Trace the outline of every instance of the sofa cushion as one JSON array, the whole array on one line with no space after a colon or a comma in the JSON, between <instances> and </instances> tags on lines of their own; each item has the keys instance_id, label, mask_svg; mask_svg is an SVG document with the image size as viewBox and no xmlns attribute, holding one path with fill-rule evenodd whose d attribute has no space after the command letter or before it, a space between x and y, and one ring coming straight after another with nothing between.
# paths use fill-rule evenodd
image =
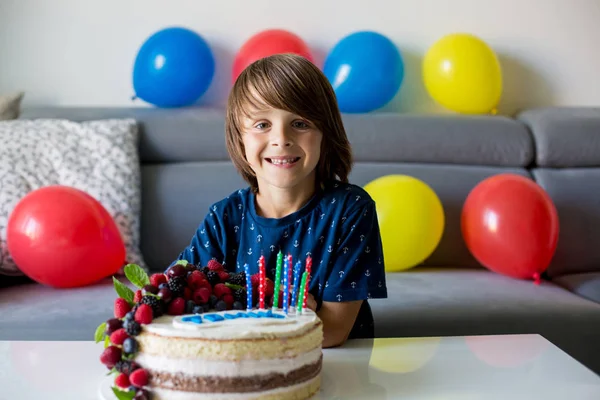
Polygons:
<instances>
[{"instance_id":1,"label":"sofa cushion","mask_svg":"<svg viewBox=\"0 0 600 400\"><path fill-rule=\"evenodd\" d=\"M138 138L137 126L135 120L108 120L77 123L65 120L24 120L0 121L0 273L11 275L22 275L8 251L6 234L8 219L12 210L24 195L32 191L48 185L64 185L83 190L100 202L114 219L121 233L127 252L127 261L145 266L139 244L141 203L140 168L137 150Z\"/></svg>"},{"instance_id":2,"label":"sofa cushion","mask_svg":"<svg viewBox=\"0 0 600 400\"><path fill-rule=\"evenodd\" d=\"M568 107L549 107L523 111L517 118L529 127L535 139L536 165L543 167L583 167L600 166L600 108Z\"/></svg>"},{"instance_id":3,"label":"sofa cushion","mask_svg":"<svg viewBox=\"0 0 600 400\"><path fill-rule=\"evenodd\" d=\"M591 272L587 273L582 273L563 275L552 280L556 284L577 294L583 297L596 302L600 304L600 272Z\"/></svg>"},{"instance_id":4,"label":"sofa cushion","mask_svg":"<svg viewBox=\"0 0 600 400\"><path fill-rule=\"evenodd\" d=\"M24 92L17 92L8 95L4 95L0 96L0 121L9 120L15 119L19 117L21 110L21 103L24 96Z\"/></svg>"},{"instance_id":5,"label":"sofa cushion","mask_svg":"<svg viewBox=\"0 0 600 400\"><path fill-rule=\"evenodd\" d=\"M548 276L555 277L566 274L600 271L600 168L585 168L548 169L534 169L532 172L535 179L548 193L552 199L557 209L559 218L559 239L556 252L547 271Z\"/></svg>"}]
</instances>

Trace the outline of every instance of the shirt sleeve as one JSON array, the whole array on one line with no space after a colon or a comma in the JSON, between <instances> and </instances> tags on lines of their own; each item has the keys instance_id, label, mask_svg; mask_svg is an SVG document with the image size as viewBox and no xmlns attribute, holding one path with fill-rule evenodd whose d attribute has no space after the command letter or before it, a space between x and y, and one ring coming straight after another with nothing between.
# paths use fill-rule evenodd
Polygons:
<instances>
[{"instance_id":1,"label":"shirt sleeve","mask_svg":"<svg viewBox=\"0 0 600 400\"><path fill-rule=\"evenodd\" d=\"M222 222L217 213L210 211L206 216L191 239L189 244L170 265L171 266L180 260L186 260L190 263L203 266L207 265L209 260L214 259L222 263L224 260L224 247L226 235L225 226Z\"/></svg>"},{"instance_id":2,"label":"shirt sleeve","mask_svg":"<svg viewBox=\"0 0 600 400\"><path fill-rule=\"evenodd\" d=\"M382 243L374 201L352 210L341 221L340 233L336 241L335 254L329 265L323 296L323 301L334 301L338 302L360 300L371 298L387 298L387 293L384 268L384 261Z\"/></svg>"}]
</instances>

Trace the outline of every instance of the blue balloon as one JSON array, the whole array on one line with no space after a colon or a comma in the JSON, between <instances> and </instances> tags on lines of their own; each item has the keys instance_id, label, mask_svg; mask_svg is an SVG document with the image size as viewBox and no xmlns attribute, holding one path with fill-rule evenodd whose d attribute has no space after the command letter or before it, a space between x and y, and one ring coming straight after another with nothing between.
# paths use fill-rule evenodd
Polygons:
<instances>
[{"instance_id":1,"label":"blue balloon","mask_svg":"<svg viewBox=\"0 0 600 400\"><path fill-rule=\"evenodd\" d=\"M147 102L159 107L181 107L193 104L206 92L213 78L215 70L215 62L212 51L206 41L196 33L185 28L174 27L161 30L155 33L146 40L141 47L136 57L133 72L133 85L136 96Z\"/></svg>"},{"instance_id":2,"label":"blue balloon","mask_svg":"<svg viewBox=\"0 0 600 400\"><path fill-rule=\"evenodd\" d=\"M401 54L395 45L386 37L378 33L369 31L361 31L349 35L337 43L328 55L324 63L323 71L335 90L340 110L347 113L366 113L382 107L394 98L400 87L404 77L404 65Z\"/></svg>"}]
</instances>

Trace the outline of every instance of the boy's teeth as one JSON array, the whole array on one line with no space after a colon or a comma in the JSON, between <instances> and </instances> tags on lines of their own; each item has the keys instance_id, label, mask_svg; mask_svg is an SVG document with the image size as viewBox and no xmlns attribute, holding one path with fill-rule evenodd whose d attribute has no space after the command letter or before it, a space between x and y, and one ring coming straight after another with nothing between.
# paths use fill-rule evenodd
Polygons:
<instances>
[{"instance_id":1,"label":"boy's teeth","mask_svg":"<svg viewBox=\"0 0 600 400\"><path fill-rule=\"evenodd\" d=\"M293 162L295 160L293 159L272 159L272 163L275 164L288 164Z\"/></svg>"}]
</instances>

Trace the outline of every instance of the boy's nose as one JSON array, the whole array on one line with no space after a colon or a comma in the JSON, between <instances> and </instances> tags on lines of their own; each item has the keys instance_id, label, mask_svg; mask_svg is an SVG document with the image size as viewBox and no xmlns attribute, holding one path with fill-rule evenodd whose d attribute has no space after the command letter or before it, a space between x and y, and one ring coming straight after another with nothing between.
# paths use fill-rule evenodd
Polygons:
<instances>
[{"instance_id":1,"label":"boy's nose","mask_svg":"<svg viewBox=\"0 0 600 400\"><path fill-rule=\"evenodd\" d=\"M285 147L289 147L293 144L291 137L287 131L283 128L279 128L272 131L273 137L271 142L272 146Z\"/></svg>"}]
</instances>

